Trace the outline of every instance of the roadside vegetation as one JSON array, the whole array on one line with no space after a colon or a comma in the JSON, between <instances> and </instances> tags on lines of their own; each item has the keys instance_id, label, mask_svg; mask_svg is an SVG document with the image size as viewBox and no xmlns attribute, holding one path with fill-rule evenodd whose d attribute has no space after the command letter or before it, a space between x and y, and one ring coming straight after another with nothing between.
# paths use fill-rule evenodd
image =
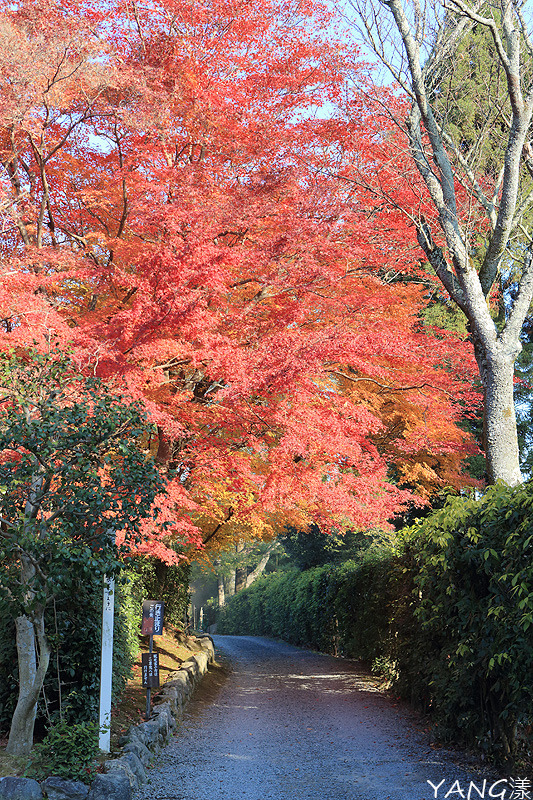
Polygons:
<instances>
[{"instance_id":1,"label":"roadside vegetation","mask_svg":"<svg viewBox=\"0 0 533 800\"><path fill-rule=\"evenodd\" d=\"M495 761L506 765L532 756L533 680L530 667L533 654L533 484L529 482L513 489L500 486L490 488L481 500L451 497L441 509L388 538L369 535L368 542L346 560L339 560L342 547L334 559L324 536L323 564L291 565L260 578L251 587L238 593L221 612L218 627L219 633L266 635L334 654L361 659L386 678L393 690L432 715L438 740L475 747Z\"/></svg>"},{"instance_id":2,"label":"roadside vegetation","mask_svg":"<svg viewBox=\"0 0 533 800\"><path fill-rule=\"evenodd\" d=\"M60 596L49 611L56 635L51 637L53 667L49 671L40 698L35 728L35 743L30 755L19 757L6 754L7 735L16 698L16 649L14 637L14 623L8 603L1 606L0 637L0 775L37 775L41 778L51 774L89 781L97 767L98 745L97 719L98 713L102 587L98 581L88 582L84 587L78 586L79 604L72 604L70 595ZM113 704L111 728L111 748L116 751L119 739L131 725L141 722L146 709L146 691L141 684L140 660L142 651L147 649L148 638L140 636L142 600L153 596L165 601L165 627L163 636L154 640L160 659L161 685L170 672L178 669L194 650L194 642L186 635L182 621L188 600L188 566L167 565L153 558L132 559L122 574L116 590L113 677ZM57 748L60 741L65 749Z\"/></svg>"}]
</instances>

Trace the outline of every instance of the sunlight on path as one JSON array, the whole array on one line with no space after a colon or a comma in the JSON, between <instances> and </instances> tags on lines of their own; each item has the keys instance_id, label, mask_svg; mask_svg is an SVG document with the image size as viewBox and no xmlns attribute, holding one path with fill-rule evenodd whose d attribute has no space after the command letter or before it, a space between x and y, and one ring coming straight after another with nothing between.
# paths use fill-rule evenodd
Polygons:
<instances>
[{"instance_id":1,"label":"sunlight on path","mask_svg":"<svg viewBox=\"0 0 533 800\"><path fill-rule=\"evenodd\" d=\"M355 662L329 657L263 638L215 636L218 655L232 666L228 679L200 689L172 743L157 758L148 784L136 793L134 800L433 800L436 791L426 782L441 783L436 796L440 800L453 785L467 788L472 777L452 763L448 753L430 748L426 733L407 717L406 712L383 695L376 680L362 672ZM450 797L462 797L456 790Z\"/></svg>"}]
</instances>

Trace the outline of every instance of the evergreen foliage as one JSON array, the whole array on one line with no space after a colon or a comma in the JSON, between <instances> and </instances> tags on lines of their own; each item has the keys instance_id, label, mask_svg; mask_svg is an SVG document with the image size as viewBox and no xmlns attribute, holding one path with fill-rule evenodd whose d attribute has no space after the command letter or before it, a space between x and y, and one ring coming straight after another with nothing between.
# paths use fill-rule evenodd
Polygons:
<instances>
[{"instance_id":1,"label":"evergreen foliage","mask_svg":"<svg viewBox=\"0 0 533 800\"><path fill-rule=\"evenodd\" d=\"M19 700L12 714L9 746L29 751L32 742L34 710L42 697L46 721L87 720L94 716L98 700L99 652L103 576L122 572L124 557L143 535L145 519L157 517L156 497L165 491L165 483L154 464L138 446L147 422L140 403L128 404L114 397L100 381L83 377L70 358L57 350L43 355L32 351L1 356L0 363L2 406L0 425L0 487L1 491L0 594L5 612L1 622L11 643L15 642L14 624L17 628ZM132 662L132 639L123 614L117 617L116 692L122 688ZM21 622L29 621L33 639L23 651L18 633ZM11 691L13 675L10 660L15 654L8 643L1 656L7 660L8 686ZM22 668L35 648L38 667L24 679ZM12 695L1 699L2 716L12 711ZM31 713L23 692L31 693Z\"/></svg>"},{"instance_id":2,"label":"evergreen foliage","mask_svg":"<svg viewBox=\"0 0 533 800\"><path fill-rule=\"evenodd\" d=\"M98 727L96 723L87 722L69 723L62 721L51 727L45 739L35 747L29 767L26 774L41 780L45 779L51 775L88 784L94 779L97 770L98 742Z\"/></svg>"},{"instance_id":3,"label":"evergreen foliage","mask_svg":"<svg viewBox=\"0 0 533 800\"><path fill-rule=\"evenodd\" d=\"M455 499L422 523L411 528L407 533L406 547L413 560L413 579L420 598L415 613L418 625L415 637L410 643L412 657L420 668L410 676L436 712L441 734L450 739L475 742L485 751L497 754L504 761L516 752L518 732L533 721L533 681L530 668L533 655L533 488L531 482L510 490L500 485L491 488L480 501Z\"/></svg>"},{"instance_id":4,"label":"evergreen foliage","mask_svg":"<svg viewBox=\"0 0 533 800\"><path fill-rule=\"evenodd\" d=\"M67 725L95 720L98 714L101 645L102 581L94 579L76 584L76 603L71 594L60 593L46 611L46 620L51 650L50 665L39 701L37 723L37 731L41 736L50 726L63 722ZM143 594L142 584L135 584L127 571L116 582L115 603L112 694L114 702L118 699L131 673L131 668L138 653L141 612L139 597ZM4 601L1 608L0 625L0 732L8 732L16 701L18 685L14 619L12 607Z\"/></svg>"},{"instance_id":5,"label":"evergreen foliage","mask_svg":"<svg viewBox=\"0 0 533 800\"><path fill-rule=\"evenodd\" d=\"M361 550L366 548L371 540L371 534L360 532L348 531L344 534L333 533L324 534L317 525L311 525L308 531L298 529L292 526L287 526L282 534L278 539L290 560L291 564L302 570L330 563L336 563L348 560L358 554Z\"/></svg>"},{"instance_id":6,"label":"evergreen foliage","mask_svg":"<svg viewBox=\"0 0 533 800\"><path fill-rule=\"evenodd\" d=\"M155 557L143 556L131 560L126 573L128 582L127 596L129 605L133 605L134 622L133 627L138 630L140 622L139 615L143 599L153 599L162 600L165 605L165 623L180 626L189 602L189 587L190 565L186 560L176 564L168 564Z\"/></svg>"}]
</instances>

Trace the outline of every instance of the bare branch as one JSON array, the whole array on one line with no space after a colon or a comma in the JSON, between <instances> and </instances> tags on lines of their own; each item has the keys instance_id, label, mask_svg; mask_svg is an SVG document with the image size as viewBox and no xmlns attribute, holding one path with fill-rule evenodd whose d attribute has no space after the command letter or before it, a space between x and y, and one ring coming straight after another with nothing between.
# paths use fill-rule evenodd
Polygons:
<instances>
[{"instance_id":1,"label":"bare branch","mask_svg":"<svg viewBox=\"0 0 533 800\"><path fill-rule=\"evenodd\" d=\"M353 377L337 370L327 369L325 372L344 378L349 381L355 383L363 382L375 384L382 389L384 393L391 393L404 392L416 390L420 390L424 388L430 388L443 393L450 397L454 396L442 387L437 387L427 382L419 384L415 384L407 386L389 386L381 383L374 379L366 377Z\"/></svg>"},{"instance_id":2,"label":"bare branch","mask_svg":"<svg viewBox=\"0 0 533 800\"><path fill-rule=\"evenodd\" d=\"M204 545L211 540L226 523L233 517L234 513L234 509L230 507L225 518L215 527L213 531L204 538L203 538L202 542Z\"/></svg>"},{"instance_id":3,"label":"bare branch","mask_svg":"<svg viewBox=\"0 0 533 800\"><path fill-rule=\"evenodd\" d=\"M501 337L502 342L509 348L518 352L519 350L518 342L523 323L529 310L533 293L533 247L530 246L525 257L522 275L519 287L518 295L515 301Z\"/></svg>"}]
</instances>

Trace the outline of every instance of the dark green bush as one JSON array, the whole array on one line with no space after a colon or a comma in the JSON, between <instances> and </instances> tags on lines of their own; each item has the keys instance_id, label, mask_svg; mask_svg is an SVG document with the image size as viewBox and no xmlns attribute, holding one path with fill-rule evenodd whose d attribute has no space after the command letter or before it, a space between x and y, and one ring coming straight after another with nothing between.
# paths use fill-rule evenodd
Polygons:
<instances>
[{"instance_id":1,"label":"dark green bush","mask_svg":"<svg viewBox=\"0 0 533 800\"><path fill-rule=\"evenodd\" d=\"M10 723L17 700L18 690L18 678L15 623L11 613L11 607L8 601L0 597L0 731L4 732L9 730Z\"/></svg>"},{"instance_id":2,"label":"dark green bush","mask_svg":"<svg viewBox=\"0 0 533 800\"><path fill-rule=\"evenodd\" d=\"M356 557L369 546L369 533L348 531L343 534L336 533L324 534L317 525L311 525L308 530L301 530L288 525L279 537L279 541L290 561L297 569L303 570L334 563L338 564Z\"/></svg>"},{"instance_id":3,"label":"dark green bush","mask_svg":"<svg viewBox=\"0 0 533 800\"><path fill-rule=\"evenodd\" d=\"M419 624L412 644L419 667L417 680L423 684L426 697L435 711L441 734L450 739L474 744L506 761L515 753L518 724L523 729L533 723L533 559L533 486L529 483L512 489L501 486L492 487L479 502L458 498L449 501L445 507L406 532L406 546L414 559L414 579L419 597L416 615Z\"/></svg>"},{"instance_id":4,"label":"dark green bush","mask_svg":"<svg viewBox=\"0 0 533 800\"><path fill-rule=\"evenodd\" d=\"M49 726L63 718L66 723L95 720L98 715L100 668L102 597L103 586L100 580L72 581L68 592L61 593L47 609L46 618L52 652L50 664L38 709L37 736L42 735ZM141 617L141 606L132 596L132 584L125 573L116 580L113 673L113 699L119 697L130 674L132 665L138 651L138 635ZM8 732L18 692L17 660L15 642L15 630L11 607L6 601L0 609L0 662L0 730Z\"/></svg>"},{"instance_id":5,"label":"dark green bush","mask_svg":"<svg viewBox=\"0 0 533 800\"><path fill-rule=\"evenodd\" d=\"M61 712L65 722L91 721L98 717L101 645L102 585L101 580L78 585L75 597L61 598L47 610L50 617L49 631L58 630L51 637L53 652L50 667L45 685L44 700L40 706L44 727L60 719L58 680L58 668L61 685ZM116 579L113 655L113 700L119 697L131 673L131 669L138 650L138 631L140 624L141 610L133 607L130 586L125 574Z\"/></svg>"},{"instance_id":6,"label":"dark green bush","mask_svg":"<svg viewBox=\"0 0 533 800\"><path fill-rule=\"evenodd\" d=\"M361 659L372 665L378 661L390 676L397 674L398 638L401 634L396 617L400 615L400 606L406 605L404 616L410 603L409 581L406 577L400 556L392 546L370 547L357 561L347 562L336 571L334 603L339 632L339 649L347 655Z\"/></svg>"},{"instance_id":7,"label":"dark green bush","mask_svg":"<svg viewBox=\"0 0 533 800\"><path fill-rule=\"evenodd\" d=\"M182 621L189 602L189 586L190 564L185 562L180 564L168 565L156 558L143 556L132 560L128 570L128 577L131 584L130 594L137 606L142 607L142 599L153 599L162 600L165 604L165 623L179 625Z\"/></svg>"},{"instance_id":8,"label":"dark green bush","mask_svg":"<svg viewBox=\"0 0 533 800\"><path fill-rule=\"evenodd\" d=\"M71 723L64 721L50 727L44 741L34 747L31 760L26 772L27 776L42 780L52 775L62 778L80 781L89 785L96 775L98 752L98 724L89 722Z\"/></svg>"}]
</instances>

